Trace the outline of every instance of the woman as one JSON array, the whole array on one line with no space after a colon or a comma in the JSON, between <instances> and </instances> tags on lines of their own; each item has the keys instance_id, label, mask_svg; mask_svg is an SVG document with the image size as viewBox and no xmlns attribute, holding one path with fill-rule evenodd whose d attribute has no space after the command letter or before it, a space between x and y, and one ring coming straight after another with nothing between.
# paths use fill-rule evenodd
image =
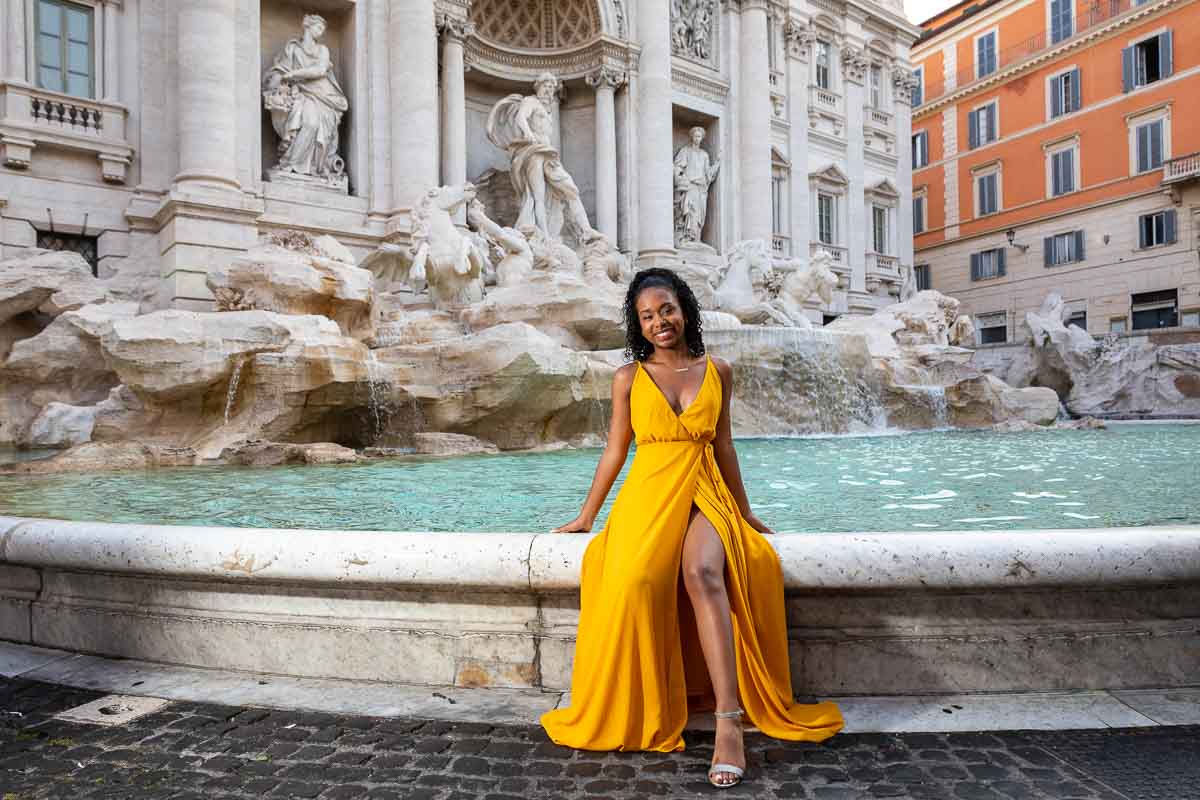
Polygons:
<instances>
[{"instance_id":1,"label":"woman","mask_svg":"<svg viewBox=\"0 0 1200 800\"><path fill-rule=\"evenodd\" d=\"M671 751L683 749L681 734L690 709L716 708L716 738L709 782L721 788L739 783L746 769L740 718L744 712L763 733L782 739L820 741L839 731L844 723L836 706L828 702L802 706L794 703L790 679L781 569L775 552L761 534L773 532L750 510L732 441L729 412L732 376L730 364L705 356L697 300L687 284L669 269L648 269L636 274L624 300L628 355L634 360L616 371L612 391L613 416L608 441L580 515L557 532L589 532L636 434L637 453L602 533L589 544L581 573L581 607L570 707L545 714L541 720L553 741L576 748Z\"/></svg>"}]
</instances>

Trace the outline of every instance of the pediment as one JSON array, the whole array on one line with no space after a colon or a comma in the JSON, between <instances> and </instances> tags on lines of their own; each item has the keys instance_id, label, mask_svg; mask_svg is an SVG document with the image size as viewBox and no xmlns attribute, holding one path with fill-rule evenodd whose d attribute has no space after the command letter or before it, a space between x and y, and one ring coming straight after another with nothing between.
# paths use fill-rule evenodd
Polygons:
<instances>
[{"instance_id":1,"label":"pediment","mask_svg":"<svg viewBox=\"0 0 1200 800\"><path fill-rule=\"evenodd\" d=\"M842 185L848 185L848 178L844 172L835 164L830 164L825 167L809 174L810 180L815 180Z\"/></svg>"},{"instance_id":2,"label":"pediment","mask_svg":"<svg viewBox=\"0 0 1200 800\"><path fill-rule=\"evenodd\" d=\"M889 180L885 178L867 189L867 192L883 198L894 200L898 200L900 195L898 190L894 184Z\"/></svg>"}]
</instances>

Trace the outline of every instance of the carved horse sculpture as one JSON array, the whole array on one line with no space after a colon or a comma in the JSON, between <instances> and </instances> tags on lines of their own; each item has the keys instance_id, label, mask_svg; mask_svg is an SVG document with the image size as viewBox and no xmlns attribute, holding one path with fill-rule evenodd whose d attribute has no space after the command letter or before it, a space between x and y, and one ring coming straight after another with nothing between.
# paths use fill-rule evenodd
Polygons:
<instances>
[{"instance_id":1,"label":"carved horse sculpture","mask_svg":"<svg viewBox=\"0 0 1200 800\"><path fill-rule=\"evenodd\" d=\"M455 225L452 214L476 197L474 184L468 183L461 186L443 186L430 189L412 212L412 263L408 276L409 285L426 282L434 307L442 309L478 302L484 297L482 277L486 260L471 237L464 235Z\"/></svg>"},{"instance_id":2,"label":"carved horse sculpture","mask_svg":"<svg viewBox=\"0 0 1200 800\"><path fill-rule=\"evenodd\" d=\"M747 324L763 324L790 326L794 324L791 318L768 301L767 281L773 272L769 247L763 239L739 241L732 249L726 260L723 277L714 294L715 310L732 314Z\"/></svg>"},{"instance_id":3,"label":"carved horse sculpture","mask_svg":"<svg viewBox=\"0 0 1200 800\"><path fill-rule=\"evenodd\" d=\"M832 258L826 250L820 250L811 257L808 267L797 266L789 271L783 279L778 298L774 302L775 307L788 316L797 327L810 328L812 324L805 314L803 307L805 302L815 294L828 306L833 302L832 291L837 287L839 279L830 266Z\"/></svg>"}]
</instances>

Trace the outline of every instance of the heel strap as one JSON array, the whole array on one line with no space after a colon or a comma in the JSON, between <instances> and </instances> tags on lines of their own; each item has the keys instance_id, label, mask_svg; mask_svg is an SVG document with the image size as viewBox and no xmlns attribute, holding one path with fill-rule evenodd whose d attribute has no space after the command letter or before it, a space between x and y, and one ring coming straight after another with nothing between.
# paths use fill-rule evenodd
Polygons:
<instances>
[{"instance_id":1,"label":"heel strap","mask_svg":"<svg viewBox=\"0 0 1200 800\"><path fill-rule=\"evenodd\" d=\"M738 710L723 712L714 712L714 719L731 719L740 717L744 715L744 710L739 708Z\"/></svg>"}]
</instances>

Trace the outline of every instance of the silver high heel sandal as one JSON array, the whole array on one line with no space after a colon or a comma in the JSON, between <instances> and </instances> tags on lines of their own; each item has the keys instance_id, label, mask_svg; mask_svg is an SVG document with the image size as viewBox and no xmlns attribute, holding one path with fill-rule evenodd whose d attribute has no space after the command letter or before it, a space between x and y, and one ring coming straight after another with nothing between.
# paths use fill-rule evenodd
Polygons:
<instances>
[{"instance_id":1,"label":"silver high heel sandal","mask_svg":"<svg viewBox=\"0 0 1200 800\"><path fill-rule=\"evenodd\" d=\"M730 764L718 763L711 766L707 776L710 784L717 788L729 788L740 784L744 775L744 769ZM744 712L741 708L734 711L724 712L714 712L714 719L734 719L743 716ZM721 773L727 773L732 775L737 779L728 783L720 783L714 777Z\"/></svg>"}]
</instances>

